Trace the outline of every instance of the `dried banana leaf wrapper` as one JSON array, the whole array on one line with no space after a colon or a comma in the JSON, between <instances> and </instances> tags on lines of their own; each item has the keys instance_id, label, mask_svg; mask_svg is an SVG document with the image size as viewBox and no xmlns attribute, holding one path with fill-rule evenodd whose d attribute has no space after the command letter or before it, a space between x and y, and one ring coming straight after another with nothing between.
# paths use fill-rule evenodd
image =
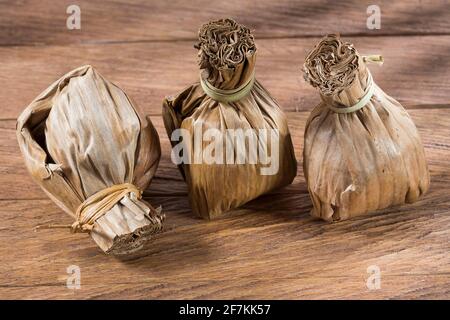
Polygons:
<instances>
[{"instance_id":1,"label":"dried banana leaf wrapper","mask_svg":"<svg viewBox=\"0 0 450 320\"><path fill-rule=\"evenodd\" d=\"M410 117L401 104L387 94L375 84L369 70L366 65L372 58L360 55L350 43L344 43L337 35L330 35L321 40L308 56L304 65L305 79L313 86L319 89L322 101L311 113L306 125L304 143L304 173L313 203L312 215L328 221L343 220L380 209L415 201L428 190L430 179L422 143L416 127ZM368 94L371 88L372 95Z\"/></svg>"},{"instance_id":2,"label":"dried banana leaf wrapper","mask_svg":"<svg viewBox=\"0 0 450 320\"><path fill-rule=\"evenodd\" d=\"M68 73L54 83L31 103L18 118L17 129L18 141L28 169L36 181L56 204L75 219L80 209L84 208L87 215L97 211L99 204L104 212L89 223L82 226L77 220L71 227L72 231L87 231L101 249L106 253L125 254L141 248L144 242L161 229L163 217L151 205L140 198L140 191L146 189L153 177L159 162L161 152L158 135L150 121L140 116L136 110L135 105L122 90L105 79L91 66L83 66ZM92 198L99 198L106 201L94 205L85 203Z\"/></svg>"},{"instance_id":3,"label":"dried banana leaf wrapper","mask_svg":"<svg viewBox=\"0 0 450 320\"><path fill-rule=\"evenodd\" d=\"M163 102L163 117L169 140L176 129L182 129L189 133L185 142L189 159L201 158L201 149L194 148L196 127L202 132L213 127L226 137L228 129L250 129L256 132L260 129L267 130L276 129L279 134L279 147L271 144L269 140L258 138L258 143L272 155L279 154L279 168L275 174L264 175L260 173L269 165L258 162L252 163L247 154L244 163L227 164L207 163L183 163L179 167L188 185L190 202L193 212L206 219L212 219L223 216L228 212L263 194L291 183L296 174L296 160L286 118L278 105L263 86L256 79L249 93L238 101L230 102L222 102L214 99L205 93L200 82L196 82L175 96L167 97ZM222 90L233 90L251 82L255 70L256 48L249 30L230 19L209 22L202 27L199 34L200 42L198 46L202 81ZM211 143L203 141L202 146L203 150ZM174 147L178 142L172 141Z\"/></svg>"}]
</instances>

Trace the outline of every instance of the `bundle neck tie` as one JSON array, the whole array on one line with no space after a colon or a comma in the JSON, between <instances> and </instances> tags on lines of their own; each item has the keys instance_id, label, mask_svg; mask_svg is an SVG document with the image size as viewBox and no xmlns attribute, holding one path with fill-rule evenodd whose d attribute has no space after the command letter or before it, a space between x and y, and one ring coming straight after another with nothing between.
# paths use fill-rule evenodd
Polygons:
<instances>
[{"instance_id":1,"label":"bundle neck tie","mask_svg":"<svg viewBox=\"0 0 450 320\"><path fill-rule=\"evenodd\" d=\"M254 70L252 74L249 78L244 84L239 87L235 89L226 90L217 88L212 85L200 75L200 83L203 90L208 96L214 100L225 103L229 103L238 101L248 95L253 87L255 80L255 75Z\"/></svg>"},{"instance_id":2,"label":"bundle neck tie","mask_svg":"<svg viewBox=\"0 0 450 320\"><path fill-rule=\"evenodd\" d=\"M75 214L76 219L74 223L70 225L55 225L39 226L35 229L68 228L74 233L89 232L93 229L95 221L101 217L114 207L120 200L129 194L134 196L137 200L142 198L142 192L134 184L127 183L110 186L92 195L79 205Z\"/></svg>"},{"instance_id":3,"label":"bundle neck tie","mask_svg":"<svg viewBox=\"0 0 450 320\"><path fill-rule=\"evenodd\" d=\"M347 107L336 107L329 105L327 105L328 108L336 113L344 114L351 113L355 112L366 106L371 99L374 93L375 87L372 76L369 70L367 68L368 77L367 75L366 87L365 91L363 95L357 103L351 106ZM363 62L368 63L374 63L382 65L384 61L383 57L380 55L370 55L362 57Z\"/></svg>"}]
</instances>

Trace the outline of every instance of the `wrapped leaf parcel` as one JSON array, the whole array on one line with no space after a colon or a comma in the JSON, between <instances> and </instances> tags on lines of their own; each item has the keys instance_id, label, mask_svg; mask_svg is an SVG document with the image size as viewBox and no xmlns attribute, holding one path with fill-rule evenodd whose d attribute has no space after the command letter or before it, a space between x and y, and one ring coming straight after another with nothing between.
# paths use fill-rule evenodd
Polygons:
<instances>
[{"instance_id":1,"label":"wrapped leaf parcel","mask_svg":"<svg viewBox=\"0 0 450 320\"><path fill-rule=\"evenodd\" d=\"M320 41L307 57L304 66L304 77L312 86L319 89L322 101L312 112L306 124L304 142L304 173L313 204L312 215L328 221L343 220L379 209L416 201L429 187L429 174L422 143L415 125L403 107L376 85L366 63L371 62L382 62L382 56L361 56L351 44L344 42L336 35L328 35Z\"/></svg>"},{"instance_id":2,"label":"wrapped leaf parcel","mask_svg":"<svg viewBox=\"0 0 450 320\"><path fill-rule=\"evenodd\" d=\"M177 163L188 185L190 202L193 211L202 218L210 219L222 216L229 210L236 208L257 197L274 189L290 184L296 175L296 160L286 118L278 105L262 85L255 78L256 47L250 30L230 19L223 19L208 23L202 26L199 32L199 44L195 47L199 50L200 80L173 97L167 97L163 102L163 118L166 129L173 146L172 159Z\"/></svg>"},{"instance_id":3,"label":"wrapped leaf parcel","mask_svg":"<svg viewBox=\"0 0 450 320\"><path fill-rule=\"evenodd\" d=\"M48 227L68 227L73 232L87 232L105 253L124 254L139 249L145 241L162 228L163 216L148 203L141 199L141 193L150 184L158 165L161 151L158 134L149 120L138 115L135 105L121 89L105 79L91 66L83 66L68 73L54 83L31 103L18 118L17 129L18 141L28 169L35 180L56 204L76 220L72 225L54 225Z\"/></svg>"}]
</instances>

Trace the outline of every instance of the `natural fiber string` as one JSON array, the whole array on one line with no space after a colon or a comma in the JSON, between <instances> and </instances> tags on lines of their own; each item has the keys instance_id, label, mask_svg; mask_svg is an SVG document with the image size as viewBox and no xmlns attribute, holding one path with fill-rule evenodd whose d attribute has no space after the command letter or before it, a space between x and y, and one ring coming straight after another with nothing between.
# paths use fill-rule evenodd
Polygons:
<instances>
[{"instance_id":1,"label":"natural fiber string","mask_svg":"<svg viewBox=\"0 0 450 320\"><path fill-rule=\"evenodd\" d=\"M82 232L90 232L93 228L95 221L101 217L123 198L127 195L133 193L137 199L141 199L143 193L137 187L129 183L123 183L125 184L114 185L104 189L87 198L78 208L75 214L76 220L72 225L55 225L39 226L35 228L37 229L70 228L73 233Z\"/></svg>"},{"instance_id":2,"label":"natural fiber string","mask_svg":"<svg viewBox=\"0 0 450 320\"><path fill-rule=\"evenodd\" d=\"M246 83L239 87L235 89L229 90L225 90L214 87L209 82L205 80L200 76L200 83L202 88L207 95L214 100L226 103L235 102L240 100L249 94L254 84L255 80L255 76L254 71L251 76Z\"/></svg>"},{"instance_id":3,"label":"natural fiber string","mask_svg":"<svg viewBox=\"0 0 450 320\"><path fill-rule=\"evenodd\" d=\"M368 76L366 89L364 94L358 102L352 106L348 107L336 107L329 105L327 105L328 108L333 111L337 113L343 114L355 112L359 110L365 106L369 102L372 97L374 92L374 88L373 79L370 73L371 72L368 72Z\"/></svg>"},{"instance_id":4,"label":"natural fiber string","mask_svg":"<svg viewBox=\"0 0 450 320\"><path fill-rule=\"evenodd\" d=\"M341 107L336 107L329 105L327 105L328 108L336 113L345 114L356 112L368 104L374 93L375 87L372 75L368 69L368 75L366 87L364 94L357 103L349 107L339 108ZM380 55L369 55L361 57L365 63L374 63L382 65L384 61L383 57Z\"/></svg>"},{"instance_id":5,"label":"natural fiber string","mask_svg":"<svg viewBox=\"0 0 450 320\"><path fill-rule=\"evenodd\" d=\"M365 63L374 63L380 65L382 65L384 63L384 59L382 55L366 55L368 56L363 56L362 58Z\"/></svg>"}]
</instances>

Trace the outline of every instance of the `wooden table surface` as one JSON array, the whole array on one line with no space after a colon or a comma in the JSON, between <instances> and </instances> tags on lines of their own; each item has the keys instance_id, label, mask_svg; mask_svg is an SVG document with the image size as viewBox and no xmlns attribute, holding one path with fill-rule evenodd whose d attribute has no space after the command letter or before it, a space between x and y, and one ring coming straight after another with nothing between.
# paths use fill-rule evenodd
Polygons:
<instances>
[{"instance_id":1,"label":"wooden table surface","mask_svg":"<svg viewBox=\"0 0 450 320\"><path fill-rule=\"evenodd\" d=\"M73 1L0 1L0 215L0 298L127 298L158 299L181 298L273 298L277 299L356 298L450 298L450 2L441 0L377 1L381 9L381 30L370 30L366 28L367 8L373 1L315 1L273 0L253 1L232 0L224 1L139 0L75 1L81 7L81 30L68 30L66 9ZM146 199L156 206L161 205L166 216L166 232L160 235L142 252L127 258L117 258L104 255L85 233L73 235L64 230L32 231L37 224L70 223L70 219L39 188L25 169L15 136L15 121L20 112L43 90L63 74L83 64L92 64L107 78L125 90L152 119L161 137L162 158L155 180L145 193ZM161 101L164 96L175 93L198 78L196 51L193 47L199 26L210 19L230 16L254 30L258 49L257 76L279 102L287 114L298 161L298 174L292 185L254 200L224 219L208 222L192 216L187 197L187 188L175 165L170 160L170 148L161 117ZM383 67L371 66L375 81L388 93L403 103L417 125L423 140L431 174L431 189L419 202L374 213L348 221L332 224L315 220L309 216L311 205L302 171L303 132L307 116L319 99L318 92L303 81L300 69L306 54L323 34L337 32L353 43L361 53L382 53L386 59ZM66 288L67 268L72 265L80 266L82 287L77 290ZM379 266L381 273L381 288L371 291L366 284L369 266Z\"/></svg>"}]
</instances>

